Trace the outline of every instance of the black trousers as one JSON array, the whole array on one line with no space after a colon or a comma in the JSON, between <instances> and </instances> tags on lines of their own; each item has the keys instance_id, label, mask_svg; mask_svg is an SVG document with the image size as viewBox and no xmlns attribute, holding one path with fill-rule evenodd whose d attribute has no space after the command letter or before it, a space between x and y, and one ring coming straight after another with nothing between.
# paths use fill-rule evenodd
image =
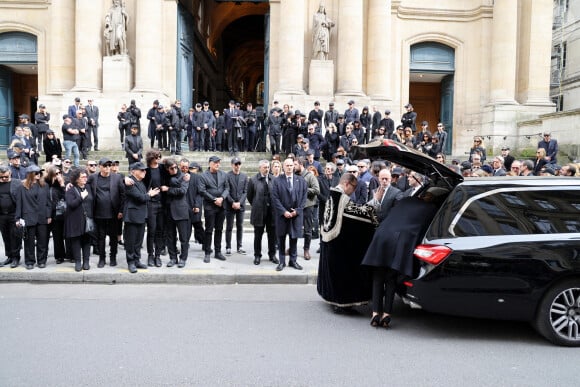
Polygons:
<instances>
[{"instance_id":1,"label":"black trousers","mask_svg":"<svg viewBox=\"0 0 580 387\"><path fill-rule=\"evenodd\" d=\"M271 134L270 137L270 146L272 154L272 155L279 154L280 152L280 148L281 134L277 133L279 134Z\"/></svg>"},{"instance_id":2,"label":"black trousers","mask_svg":"<svg viewBox=\"0 0 580 387\"><path fill-rule=\"evenodd\" d=\"M141 247L143 243L145 228L145 223L135 223L125 222L124 233L123 237L124 239L124 247L126 255L126 259L128 264L135 263L139 261L141 257L140 255Z\"/></svg>"},{"instance_id":3,"label":"black trousers","mask_svg":"<svg viewBox=\"0 0 580 387\"><path fill-rule=\"evenodd\" d=\"M167 129L163 129L161 130L157 130L156 132L157 146L160 150L168 148Z\"/></svg>"},{"instance_id":4,"label":"black trousers","mask_svg":"<svg viewBox=\"0 0 580 387\"><path fill-rule=\"evenodd\" d=\"M236 231L236 235L237 249L242 248L243 231L243 227L244 215L245 211L243 209L238 211L232 210L226 210L226 249L230 249L231 247L232 234L235 218Z\"/></svg>"},{"instance_id":5,"label":"black trousers","mask_svg":"<svg viewBox=\"0 0 580 387\"><path fill-rule=\"evenodd\" d=\"M314 206L305 207L303 211L303 216L304 222L303 220L304 238L304 249L306 250L310 248L311 241L312 237L313 221Z\"/></svg>"},{"instance_id":6,"label":"black trousers","mask_svg":"<svg viewBox=\"0 0 580 387\"><path fill-rule=\"evenodd\" d=\"M0 230L4 244L5 248L5 252L6 258L20 258L20 251L22 247L22 241L20 232L17 228L15 224L15 219L14 214L2 214L0 217Z\"/></svg>"},{"instance_id":7,"label":"black trousers","mask_svg":"<svg viewBox=\"0 0 580 387\"><path fill-rule=\"evenodd\" d=\"M297 258L297 238L293 238L289 237L289 262L296 262ZM279 260L280 263L285 264L285 244L286 236L281 236L283 237L278 237Z\"/></svg>"},{"instance_id":8,"label":"black trousers","mask_svg":"<svg viewBox=\"0 0 580 387\"><path fill-rule=\"evenodd\" d=\"M384 313L391 314L397 283L398 272L390 268L382 267L373 267L373 277L372 300L372 311L380 314Z\"/></svg>"},{"instance_id":9,"label":"black trousers","mask_svg":"<svg viewBox=\"0 0 580 387\"><path fill-rule=\"evenodd\" d=\"M202 221L191 222L191 219L190 221L191 227L193 231L194 238L196 242L202 244L202 246L204 246L205 234L205 232ZM190 234L188 239L191 239L191 228L190 230Z\"/></svg>"},{"instance_id":10,"label":"black trousers","mask_svg":"<svg viewBox=\"0 0 580 387\"><path fill-rule=\"evenodd\" d=\"M183 220L174 220L168 217L166 222L167 236L168 236L167 245L170 260L177 260L177 237L179 234L180 246L180 254L179 259L185 261L188 259L189 241L191 227L189 223L189 219Z\"/></svg>"},{"instance_id":11,"label":"black trousers","mask_svg":"<svg viewBox=\"0 0 580 387\"><path fill-rule=\"evenodd\" d=\"M80 236L69 238L70 242L71 249L71 255L75 262L81 262L81 256L83 262L89 262L90 258L91 238L90 234L85 234Z\"/></svg>"},{"instance_id":12,"label":"black trousers","mask_svg":"<svg viewBox=\"0 0 580 387\"><path fill-rule=\"evenodd\" d=\"M26 232L24 240L25 264L30 264L34 265L35 263L42 264L47 262L48 248L48 224L38 224L33 226L26 226ZM36 255L34 254L36 249Z\"/></svg>"},{"instance_id":13,"label":"black trousers","mask_svg":"<svg viewBox=\"0 0 580 387\"><path fill-rule=\"evenodd\" d=\"M198 132L197 128L193 128L193 133L194 151L202 151L204 150L205 138L205 129L201 128Z\"/></svg>"},{"instance_id":14,"label":"black trousers","mask_svg":"<svg viewBox=\"0 0 580 387\"><path fill-rule=\"evenodd\" d=\"M148 211L147 224L147 252L148 256L159 257L164 246L163 237L163 233L165 214L161 202L149 202L147 207Z\"/></svg>"},{"instance_id":15,"label":"black trousers","mask_svg":"<svg viewBox=\"0 0 580 387\"><path fill-rule=\"evenodd\" d=\"M271 258L275 257L276 251L276 241L275 228L271 221L268 221L265 226L254 226L254 257L262 257L261 249L262 247L262 238L265 230L266 230L268 243L268 257Z\"/></svg>"},{"instance_id":16,"label":"black trousers","mask_svg":"<svg viewBox=\"0 0 580 387\"><path fill-rule=\"evenodd\" d=\"M66 257L65 241L64 236L64 219L56 219L54 217L49 227L49 233L52 233L53 246L54 254L55 259L65 259Z\"/></svg>"},{"instance_id":17,"label":"black trousers","mask_svg":"<svg viewBox=\"0 0 580 387\"><path fill-rule=\"evenodd\" d=\"M110 254L110 258L116 258L118 250L118 240L117 238L118 234L117 225L118 221L116 218L106 219L101 219L95 218L96 228L97 241L97 245L99 253L100 260L105 260L106 256L105 246L105 242L107 235L109 238Z\"/></svg>"},{"instance_id":18,"label":"black trousers","mask_svg":"<svg viewBox=\"0 0 580 387\"><path fill-rule=\"evenodd\" d=\"M209 254L211 250L211 246L212 238L215 228L215 237L214 241L215 253L221 252L221 243L223 227L225 216L225 211L223 207L218 207L212 204L211 207L207 206L204 206L205 230L204 250L206 254Z\"/></svg>"},{"instance_id":19,"label":"black trousers","mask_svg":"<svg viewBox=\"0 0 580 387\"><path fill-rule=\"evenodd\" d=\"M169 131L169 147L171 152L179 152L179 154L182 150L181 145L181 130L177 129L174 129Z\"/></svg>"}]
</instances>

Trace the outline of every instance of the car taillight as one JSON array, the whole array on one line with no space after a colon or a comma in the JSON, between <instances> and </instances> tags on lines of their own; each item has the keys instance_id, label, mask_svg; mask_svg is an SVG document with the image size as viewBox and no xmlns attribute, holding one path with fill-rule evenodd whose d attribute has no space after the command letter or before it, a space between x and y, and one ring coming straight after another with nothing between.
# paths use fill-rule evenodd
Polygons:
<instances>
[{"instance_id":1,"label":"car taillight","mask_svg":"<svg viewBox=\"0 0 580 387\"><path fill-rule=\"evenodd\" d=\"M447 258L451 254L452 250L446 246L438 245L423 244L416 247L414 251L414 256L419 259L428 263L435 265L437 265Z\"/></svg>"}]
</instances>

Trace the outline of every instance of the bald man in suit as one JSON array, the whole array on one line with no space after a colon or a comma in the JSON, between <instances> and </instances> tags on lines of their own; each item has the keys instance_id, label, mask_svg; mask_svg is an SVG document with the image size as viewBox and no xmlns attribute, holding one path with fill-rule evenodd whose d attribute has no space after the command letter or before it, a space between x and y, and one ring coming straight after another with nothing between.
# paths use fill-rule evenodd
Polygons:
<instances>
[{"instance_id":1,"label":"bald man in suit","mask_svg":"<svg viewBox=\"0 0 580 387\"><path fill-rule=\"evenodd\" d=\"M379 177L380 186L375 191L372 199L367 203L375 208L379 222L386 218L390 209L394 206L396 201L400 200L404 197L404 193L397 188L391 185L391 174L388 169L384 169L379 172Z\"/></svg>"}]
</instances>

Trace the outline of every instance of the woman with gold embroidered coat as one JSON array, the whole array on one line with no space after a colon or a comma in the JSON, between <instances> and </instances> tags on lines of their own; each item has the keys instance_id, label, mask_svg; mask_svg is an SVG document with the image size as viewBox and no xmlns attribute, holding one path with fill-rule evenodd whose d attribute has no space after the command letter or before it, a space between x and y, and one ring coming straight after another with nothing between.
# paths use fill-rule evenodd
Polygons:
<instances>
[{"instance_id":1,"label":"woman with gold embroidered coat","mask_svg":"<svg viewBox=\"0 0 580 387\"><path fill-rule=\"evenodd\" d=\"M359 205L351 201L350 196L355 190L358 183L356 177L350 173L345 173L341 178L338 185L330 190L330 195L326 204L324 215L324 222L321 232L321 248L318 273L317 288L319 295L328 303L334 307L335 312L343 312L354 306L365 304L371 299L372 289L372 280L369 269L360 265L361 261L372 238L378 221L373 207L365 204Z\"/></svg>"}]
</instances>

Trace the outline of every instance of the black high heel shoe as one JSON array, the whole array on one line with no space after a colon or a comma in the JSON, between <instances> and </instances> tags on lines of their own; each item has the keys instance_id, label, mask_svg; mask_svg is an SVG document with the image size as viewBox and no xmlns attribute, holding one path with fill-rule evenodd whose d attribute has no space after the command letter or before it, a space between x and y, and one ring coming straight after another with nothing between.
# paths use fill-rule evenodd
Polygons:
<instances>
[{"instance_id":1,"label":"black high heel shoe","mask_svg":"<svg viewBox=\"0 0 580 387\"><path fill-rule=\"evenodd\" d=\"M378 327L380 323L379 315L378 314L373 316L370 322L370 325L373 327Z\"/></svg>"},{"instance_id":2,"label":"black high heel shoe","mask_svg":"<svg viewBox=\"0 0 580 387\"><path fill-rule=\"evenodd\" d=\"M389 328L389 325L391 321L391 319L390 315L384 317L380 320L379 325L384 328Z\"/></svg>"}]
</instances>

